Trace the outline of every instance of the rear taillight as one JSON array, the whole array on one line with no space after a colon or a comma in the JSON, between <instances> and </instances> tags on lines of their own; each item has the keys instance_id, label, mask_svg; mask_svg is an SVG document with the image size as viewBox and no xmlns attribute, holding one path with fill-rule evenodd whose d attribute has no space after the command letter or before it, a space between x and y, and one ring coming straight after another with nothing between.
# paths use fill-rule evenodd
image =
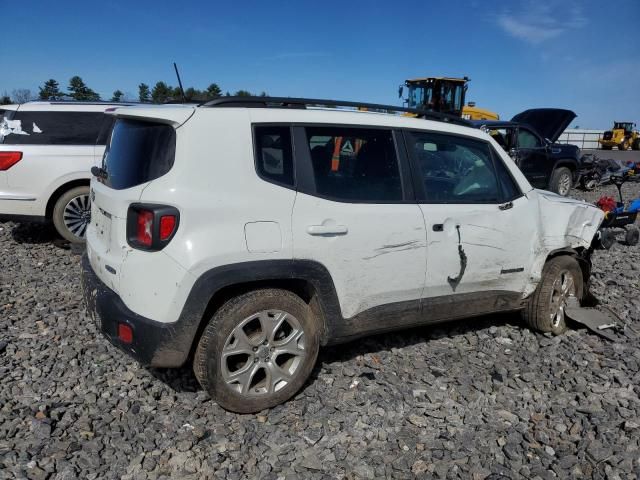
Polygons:
<instances>
[{"instance_id":1,"label":"rear taillight","mask_svg":"<svg viewBox=\"0 0 640 480\"><path fill-rule=\"evenodd\" d=\"M153 242L153 238L152 233L154 216L152 211L142 210L137 211L137 222L136 241L145 246L151 246Z\"/></svg>"},{"instance_id":2,"label":"rear taillight","mask_svg":"<svg viewBox=\"0 0 640 480\"><path fill-rule=\"evenodd\" d=\"M7 170L17 163L22 159L23 153L14 151L12 152L0 152L0 171L5 171Z\"/></svg>"},{"instance_id":3,"label":"rear taillight","mask_svg":"<svg viewBox=\"0 0 640 480\"><path fill-rule=\"evenodd\" d=\"M128 243L134 248L151 251L155 251L160 250L170 242L177 230L179 222L179 213L177 209L169 206L150 204L133 204L129 207L127 221L127 235Z\"/></svg>"}]
</instances>

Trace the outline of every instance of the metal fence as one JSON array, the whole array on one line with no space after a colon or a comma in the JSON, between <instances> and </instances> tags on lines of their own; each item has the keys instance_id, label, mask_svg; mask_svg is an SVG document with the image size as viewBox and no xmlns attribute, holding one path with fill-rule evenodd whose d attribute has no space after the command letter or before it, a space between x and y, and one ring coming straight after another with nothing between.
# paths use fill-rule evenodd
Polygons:
<instances>
[{"instance_id":1,"label":"metal fence","mask_svg":"<svg viewBox=\"0 0 640 480\"><path fill-rule=\"evenodd\" d=\"M559 136L558 143L572 144L577 146L582 149L599 149L598 139L602 137L604 130L572 129L567 129Z\"/></svg>"}]
</instances>

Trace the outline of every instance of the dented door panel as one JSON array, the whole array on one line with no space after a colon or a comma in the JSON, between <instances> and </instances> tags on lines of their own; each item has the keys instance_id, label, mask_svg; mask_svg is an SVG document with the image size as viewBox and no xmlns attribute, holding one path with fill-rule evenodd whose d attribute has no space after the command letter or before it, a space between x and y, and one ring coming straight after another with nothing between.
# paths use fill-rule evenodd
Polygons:
<instances>
[{"instance_id":1,"label":"dented door panel","mask_svg":"<svg viewBox=\"0 0 640 480\"><path fill-rule=\"evenodd\" d=\"M524 289L537 245L537 223L535 217L535 210L525 196L513 201L513 206L503 211L497 205L420 204L427 226L427 271L424 298L481 291L503 290L521 293Z\"/></svg>"}]
</instances>

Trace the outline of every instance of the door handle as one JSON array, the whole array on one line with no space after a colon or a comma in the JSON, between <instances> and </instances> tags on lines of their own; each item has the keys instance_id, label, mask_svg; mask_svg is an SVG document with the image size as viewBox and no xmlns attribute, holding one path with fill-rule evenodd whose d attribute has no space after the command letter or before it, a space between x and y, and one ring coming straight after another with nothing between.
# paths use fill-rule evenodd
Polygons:
<instances>
[{"instance_id":1,"label":"door handle","mask_svg":"<svg viewBox=\"0 0 640 480\"><path fill-rule=\"evenodd\" d=\"M320 236L339 235L343 235L348 233L348 227L345 225L312 225L307 227L307 233L311 235Z\"/></svg>"},{"instance_id":2,"label":"door handle","mask_svg":"<svg viewBox=\"0 0 640 480\"><path fill-rule=\"evenodd\" d=\"M499 205L499 209L505 211L503 210L507 210L513 208L513 202L509 201L511 202L509 202Z\"/></svg>"}]
</instances>

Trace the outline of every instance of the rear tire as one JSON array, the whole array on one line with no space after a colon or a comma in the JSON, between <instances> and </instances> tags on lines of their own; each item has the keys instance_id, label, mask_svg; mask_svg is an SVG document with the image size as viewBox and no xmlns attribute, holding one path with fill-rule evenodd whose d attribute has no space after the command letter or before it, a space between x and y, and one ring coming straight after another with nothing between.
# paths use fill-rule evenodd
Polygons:
<instances>
[{"instance_id":1,"label":"rear tire","mask_svg":"<svg viewBox=\"0 0 640 480\"><path fill-rule=\"evenodd\" d=\"M640 232L637 227L633 226L626 230L625 237L625 243L629 246L633 246L637 245L640 239Z\"/></svg>"},{"instance_id":2,"label":"rear tire","mask_svg":"<svg viewBox=\"0 0 640 480\"><path fill-rule=\"evenodd\" d=\"M254 413L282 403L292 397L306 382L316 362L320 341L320 330L310 307L301 299L289 291L273 289L262 289L243 294L228 301L212 317L199 340L193 364L194 373L202 386L219 405L227 410L240 413Z\"/></svg>"},{"instance_id":3,"label":"rear tire","mask_svg":"<svg viewBox=\"0 0 640 480\"><path fill-rule=\"evenodd\" d=\"M90 222L90 209L89 186L80 186L71 189L64 193L60 197L56 202L52 214L52 219L57 232L65 239L72 243L81 244L85 242L85 237L87 228Z\"/></svg>"},{"instance_id":4,"label":"rear tire","mask_svg":"<svg viewBox=\"0 0 640 480\"><path fill-rule=\"evenodd\" d=\"M524 321L532 329L545 333L549 332L557 335L563 333L567 328L564 310L570 297L575 297L578 301L582 301L584 288L582 272L576 259L570 256L559 256L548 261L543 268L541 280L536 290L529 299L523 314Z\"/></svg>"},{"instance_id":5,"label":"rear tire","mask_svg":"<svg viewBox=\"0 0 640 480\"><path fill-rule=\"evenodd\" d=\"M551 177L550 184L550 190L562 196L567 196L569 193L573 185L573 175L570 169L566 167L560 167L555 169Z\"/></svg>"},{"instance_id":6,"label":"rear tire","mask_svg":"<svg viewBox=\"0 0 640 480\"><path fill-rule=\"evenodd\" d=\"M640 150L640 137L639 137L635 139L632 144L632 150Z\"/></svg>"}]
</instances>

